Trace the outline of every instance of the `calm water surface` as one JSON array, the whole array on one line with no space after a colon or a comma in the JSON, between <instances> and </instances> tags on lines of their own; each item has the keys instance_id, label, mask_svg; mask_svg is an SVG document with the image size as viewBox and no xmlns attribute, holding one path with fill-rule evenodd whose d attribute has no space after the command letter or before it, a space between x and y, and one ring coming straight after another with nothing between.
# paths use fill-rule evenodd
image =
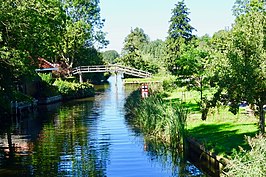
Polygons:
<instances>
[{"instance_id":1,"label":"calm water surface","mask_svg":"<svg viewBox=\"0 0 266 177\"><path fill-rule=\"evenodd\" d=\"M83 177L87 176L130 177L157 177L180 176L196 176L201 174L193 165L187 164L180 166L177 158L173 163L172 155L161 146L151 143L145 142L141 134L133 130L130 125L126 122L125 116L124 105L126 96L132 91L132 88L123 86L121 78L113 76L110 79L110 85L105 85L103 89L93 98L81 99L61 104L61 103L41 107L34 113L18 118L14 118L10 123L1 121L0 134L0 176L78 176Z\"/></svg>"}]
</instances>

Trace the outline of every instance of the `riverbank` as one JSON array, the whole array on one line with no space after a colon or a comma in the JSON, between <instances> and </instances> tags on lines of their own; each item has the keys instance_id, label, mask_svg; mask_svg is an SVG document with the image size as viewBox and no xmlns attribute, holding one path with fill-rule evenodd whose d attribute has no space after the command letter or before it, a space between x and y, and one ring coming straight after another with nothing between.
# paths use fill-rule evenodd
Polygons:
<instances>
[{"instance_id":1,"label":"riverbank","mask_svg":"<svg viewBox=\"0 0 266 177\"><path fill-rule=\"evenodd\" d=\"M1 114L0 112L0 117L3 117L7 115L18 115L23 113L21 112L30 112L34 110L38 105L50 104L52 103L65 101L69 100L82 98L94 96L95 92L94 85L90 83L86 82L82 83L79 83L74 80L70 80L58 78L57 79L53 78L51 74L39 74L40 77L33 83L30 88L31 92L25 92L18 90L13 90L11 93L4 96L6 103L0 106Z\"/></svg>"},{"instance_id":2,"label":"riverbank","mask_svg":"<svg viewBox=\"0 0 266 177\"><path fill-rule=\"evenodd\" d=\"M246 140L246 136L254 137L258 133L257 118L253 115L248 112L249 111L248 107L240 107L238 114L234 115L229 111L227 106L222 106L211 109L205 121L201 120L201 114L200 109L196 101L199 97L199 94L195 91L186 91L183 89L176 89L170 93L166 100L173 102L177 100L184 100L184 104L190 109L190 113L187 119L187 124L188 136L193 138L205 146L208 151L212 152L220 156L226 157L230 157L234 151L239 151L241 147L245 149L249 149L249 146Z\"/></svg>"},{"instance_id":3,"label":"riverbank","mask_svg":"<svg viewBox=\"0 0 266 177\"><path fill-rule=\"evenodd\" d=\"M171 147L172 140L169 137L173 136L171 129L174 130L176 138L174 142L180 144L178 135L176 128L179 129L179 125L172 122L168 112L163 110L169 110L169 106L175 109L180 106L185 107L189 112L186 118L185 133L185 137L190 139L201 147L207 153L213 155L216 159L225 164L230 161L227 159L232 159L244 150L247 152L252 148L247 140L247 137L255 137L258 132L257 119L248 107L240 107L239 112L235 115L230 112L228 106L219 106L215 108L211 108L208 113L207 118L204 122L201 118L201 114L198 102L200 96L198 92L194 91L187 91L183 88L179 88L170 90L160 89L157 93L161 99L159 102L153 102L153 98L149 98L144 100L140 99L140 103L133 102L132 107L128 109L131 113L133 109L133 124L142 131L147 138L154 138L167 144ZM158 108L158 105L154 106L151 104L162 104L162 109ZM132 96L133 100L139 97L135 96ZM151 103L147 105L146 100ZM173 115L178 119L178 115Z\"/></svg>"},{"instance_id":4,"label":"riverbank","mask_svg":"<svg viewBox=\"0 0 266 177\"><path fill-rule=\"evenodd\" d=\"M240 107L239 112L235 115L229 111L229 107L225 106L221 106L214 108L210 109L206 120L204 122L201 118L200 108L197 102L200 98L199 92L193 91L188 91L184 88L179 88L169 91L161 90L160 93L163 97L165 104L172 104L174 105L180 102L190 111L187 117L186 124L187 136L195 140L204 146L209 152L217 154L218 156L230 158L233 152L241 150L239 147L246 149L250 148L246 140L246 136L254 137L258 133L257 118L248 111L250 111L248 107ZM151 82L157 79L148 80L150 79L145 80L141 79L137 82ZM135 81L132 78L130 81L131 82ZM159 80L163 82L161 78Z\"/></svg>"}]
</instances>

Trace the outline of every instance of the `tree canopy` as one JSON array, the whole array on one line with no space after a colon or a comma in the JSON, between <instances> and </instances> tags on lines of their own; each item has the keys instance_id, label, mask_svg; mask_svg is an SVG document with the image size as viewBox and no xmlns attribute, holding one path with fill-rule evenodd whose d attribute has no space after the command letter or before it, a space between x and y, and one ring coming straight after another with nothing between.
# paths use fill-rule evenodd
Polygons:
<instances>
[{"instance_id":1,"label":"tree canopy","mask_svg":"<svg viewBox=\"0 0 266 177\"><path fill-rule=\"evenodd\" d=\"M167 68L171 73L176 74L178 74L176 72L179 68L177 60L179 60L179 58L181 54L180 48L183 44L183 43L187 44L193 38L193 34L192 33L194 29L189 23L190 21L188 8L186 6L184 2L184 0L182 0L177 3L172 11L172 16L170 20L170 25L168 30L168 34L167 38L165 42L166 43L165 58L165 63Z\"/></svg>"},{"instance_id":2,"label":"tree canopy","mask_svg":"<svg viewBox=\"0 0 266 177\"><path fill-rule=\"evenodd\" d=\"M113 50L110 50L102 52L103 57L103 61L106 63L111 64L113 64L117 58L119 58L120 55L119 55L117 51Z\"/></svg>"},{"instance_id":3,"label":"tree canopy","mask_svg":"<svg viewBox=\"0 0 266 177\"><path fill-rule=\"evenodd\" d=\"M265 81L266 77L265 52L265 43L266 35L265 31L266 23L266 11L264 10L265 4L258 0L251 0L249 1L237 1L235 12L239 12L234 25L230 31L222 31L214 36L212 40L213 56L213 62L215 66L212 71L214 80L216 80L221 94L222 89L224 91L227 102L229 102L233 113L237 113L240 101L247 101L249 104L254 105L257 112L260 116L260 129L263 134L265 131L265 114L262 106L266 104L266 85Z\"/></svg>"},{"instance_id":4,"label":"tree canopy","mask_svg":"<svg viewBox=\"0 0 266 177\"><path fill-rule=\"evenodd\" d=\"M91 63L89 60L83 60L82 56L86 56L93 52L93 48L102 47L108 44L102 31L103 21L100 17L99 0L51 0L47 1L43 0L6 0L0 2L1 7L0 18L0 63L4 64L0 66L1 71L6 71L7 74L1 74L0 90L7 90L11 86L17 84L13 81L19 82L24 76L28 77L34 74L34 70L37 66L38 58L41 57L46 59L51 62L55 62L63 59L70 66L87 61ZM100 64L103 61L99 60Z\"/></svg>"}]
</instances>

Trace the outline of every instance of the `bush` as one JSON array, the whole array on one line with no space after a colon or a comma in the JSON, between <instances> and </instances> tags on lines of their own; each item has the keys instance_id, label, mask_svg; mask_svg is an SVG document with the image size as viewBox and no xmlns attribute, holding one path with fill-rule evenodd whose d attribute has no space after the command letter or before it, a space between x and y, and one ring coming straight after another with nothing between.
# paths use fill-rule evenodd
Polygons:
<instances>
[{"instance_id":1,"label":"bush","mask_svg":"<svg viewBox=\"0 0 266 177\"><path fill-rule=\"evenodd\" d=\"M93 85L89 83L80 83L64 81L60 79L58 79L54 82L53 86L54 84L58 89L59 92L63 97L65 99L79 98L89 96L93 96L94 94L94 92Z\"/></svg>"},{"instance_id":2,"label":"bush","mask_svg":"<svg viewBox=\"0 0 266 177\"><path fill-rule=\"evenodd\" d=\"M43 82L45 82L50 85L52 85L54 83L55 79L53 78L51 73L46 74L44 73L38 73L38 74Z\"/></svg>"},{"instance_id":3,"label":"bush","mask_svg":"<svg viewBox=\"0 0 266 177\"><path fill-rule=\"evenodd\" d=\"M260 135L254 138L247 137L247 140L252 150L248 151L242 149L240 153L235 153L235 155L234 159L231 159L225 170L226 171L226 176L245 177L247 176L252 177L261 177L265 176L266 172L266 138Z\"/></svg>"},{"instance_id":4,"label":"bush","mask_svg":"<svg viewBox=\"0 0 266 177\"><path fill-rule=\"evenodd\" d=\"M177 78L174 76L170 76L168 77L166 78L168 79L164 79L163 82L163 89L166 91L171 91L177 88Z\"/></svg>"}]
</instances>

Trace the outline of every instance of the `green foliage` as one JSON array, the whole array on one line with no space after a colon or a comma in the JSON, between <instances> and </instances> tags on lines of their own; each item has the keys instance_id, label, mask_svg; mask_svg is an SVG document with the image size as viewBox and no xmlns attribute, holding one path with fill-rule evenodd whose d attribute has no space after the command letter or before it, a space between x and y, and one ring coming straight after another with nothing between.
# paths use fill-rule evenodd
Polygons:
<instances>
[{"instance_id":1,"label":"green foliage","mask_svg":"<svg viewBox=\"0 0 266 177\"><path fill-rule=\"evenodd\" d=\"M254 138L247 137L247 141L251 148L250 152L243 149L242 150L242 151L234 155L235 157L229 161L229 163L227 166L225 174L228 176L242 177L246 176L253 177L261 177L265 176L266 170L265 166L266 162L266 138L262 136L258 136Z\"/></svg>"},{"instance_id":2,"label":"green foliage","mask_svg":"<svg viewBox=\"0 0 266 177\"><path fill-rule=\"evenodd\" d=\"M115 61L117 62L127 66L146 71L153 73L158 73L159 69L162 68L162 59L164 47L164 42L160 40L152 41L150 42L148 37L141 28L135 28L135 29L130 31L132 32L125 38L124 47L122 51L122 56Z\"/></svg>"},{"instance_id":3,"label":"green foliage","mask_svg":"<svg viewBox=\"0 0 266 177\"><path fill-rule=\"evenodd\" d=\"M165 65L170 72L174 74L176 74L177 71L179 67L178 63L175 62L179 59L181 47L184 43L186 44L193 38L192 31L195 29L189 24L190 20L188 16L189 14L188 9L185 4L184 1L179 1L178 3L172 11L172 16L170 20L170 24L168 32L168 36L165 43L166 43L165 58L164 57L165 63Z\"/></svg>"},{"instance_id":4,"label":"green foliage","mask_svg":"<svg viewBox=\"0 0 266 177\"><path fill-rule=\"evenodd\" d=\"M107 45L109 43L105 39L105 34L100 30L102 29L104 20L100 19L100 15L99 0L92 0L88 1L80 0L67 0L63 2L63 8L67 16L65 33L63 33L62 47L63 49L60 53L70 66L76 65L76 62L81 62L83 58L76 52L81 50L88 49L95 47L97 48L101 48Z\"/></svg>"},{"instance_id":5,"label":"green foliage","mask_svg":"<svg viewBox=\"0 0 266 177\"><path fill-rule=\"evenodd\" d=\"M146 70L147 62L142 59L141 52L141 48L146 44L149 42L149 37L144 33L143 29L139 28L135 28L133 31L131 28L131 31L129 35L125 38L124 45L121 58L118 59L118 62L126 66L133 67L133 68Z\"/></svg>"},{"instance_id":6,"label":"green foliage","mask_svg":"<svg viewBox=\"0 0 266 177\"><path fill-rule=\"evenodd\" d=\"M38 73L39 77L40 75L41 80L47 83L48 84L52 85L54 83L55 79L53 78L51 73L46 74L44 73Z\"/></svg>"},{"instance_id":7,"label":"green foliage","mask_svg":"<svg viewBox=\"0 0 266 177\"><path fill-rule=\"evenodd\" d=\"M156 41L151 41L143 46L141 49L141 54L142 58L145 62L145 64L147 64L140 69L145 70L155 74L159 72L159 70L163 70L163 65L164 67L163 61L164 47L164 42L161 40L154 40Z\"/></svg>"},{"instance_id":8,"label":"green foliage","mask_svg":"<svg viewBox=\"0 0 266 177\"><path fill-rule=\"evenodd\" d=\"M71 82L66 80L58 79L55 80L52 76L51 74L39 74L42 80L40 83L40 89L38 93L37 97L42 98L44 98L61 94L62 95L64 99L78 98L83 97L90 96L94 95L94 92L93 85L85 82L86 83L77 83L74 81Z\"/></svg>"},{"instance_id":9,"label":"green foliage","mask_svg":"<svg viewBox=\"0 0 266 177\"><path fill-rule=\"evenodd\" d=\"M172 11L172 16L170 20L170 24L168 32L168 38L179 39L179 38L183 38L187 41L191 40L193 36L191 32L195 29L188 23L190 22L190 18L188 17L189 13L188 9L185 4L184 0L181 0L176 4L174 9Z\"/></svg>"},{"instance_id":10,"label":"green foliage","mask_svg":"<svg viewBox=\"0 0 266 177\"><path fill-rule=\"evenodd\" d=\"M80 66L98 65L100 65L104 64L102 55L101 54L101 53L94 48L89 48L83 47L79 49L81 50L75 51L79 54L78 55L76 58L77 60L73 66L75 67Z\"/></svg>"},{"instance_id":11,"label":"green foliage","mask_svg":"<svg viewBox=\"0 0 266 177\"><path fill-rule=\"evenodd\" d=\"M185 132L186 121L187 115L187 110L183 108L181 104L176 104L174 105L165 103L162 98L158 95L152 95L145 99L141 99L139 95L140 95L139 91L135 91L129 96L125 105L127 112L130 115L129 120L133 125L139 128L142 132L148 136L153 137L159 139L164 142L167 142L173 148L178 148L182 145Z\"/></svg>"},{"instance_id":12,"label":"green foliage","mask_svg":"<svg viewBox=\"0 0 266 177\"><path fill-rule=\"evenodd\" d=\"M59 93L65 98L63 99L70 99L83 97L90 96L94 95L94 92L93 85L85 82L83 83L79 83L64 81L60 79L58 79L54 82L53 86L54 84L58 89Z\"/></svg>"},{"instance_id":13,"label":"green foliage","mask_svg":"<svg viewBox=\"0 0 266 177\"><path fill-rule=\"evenodd\" d=\"M113 50L110 50L102 52L103 60L106 64L114 64L116 59L119 58L119 55L117 51Z\"/></svg>"},{"instance_id":14,"label":"green foliage","mask_svg":"<svg viewBox=\"0 0 266 177\"><path fill-rule=\"evenodd\" d=\"M265 9L265 2L262 0L236 0L236 1L233 8L233 14L237 17L241 16L242 15L253 11L254 12L260 12L258 11L263 12Z\"/></svg>"},{"instance_id":15,"label":"green foliage","mask_svg":"<svg viewBox=\"0 0 266 177\"><path fill-rule=\"evenodd\" d=\"M178 86L177 85L177 77L172 75L169 75L171 76L165 78L163 81L163 87L164 91L171 91L175 90Z\"/></svg>"},{"instance_id":16,"label":"green foliage","mask_svg":"<svg viewBox=\"0 0 266 177\"><path fill-rule=\"evenodd\" d=\"M249 102L249 104L255 104L258 108L258 112L260 116L260 127L262 134L265 130L265 114L262 106L266 104L266 85L265 81L266 76L265 63L265 34L266 20L265 11L262 11L262 8L258 8L262 2L253 0L247 3L243 8L243 12L237 17L236 22L231 31L224 31L213 37L216 46L213 46L213 53L216 53L213 58L214 67L212 71L213 79L218 87L219 95L225 90L227 101L230 101L232 112L236 113L238 109L238 104L244 100ZM248 7L256 7L256 8L249 9Z\"/></svg>"},{"instance_id":17,"label":"green foliage","mask_svg":"<svg viewBox=\"0 0 266 177\"><path fill-rule=\"evenodd\" d=\"M25 77L29 78L35 76L35 71L38 61L38 57L42 57L51 62L59 61L63 59L67 62L68 66L90 60L91 63L101 64L102 60L95 57L94 47L103 47L108 43L105 39L104 33L101 30L103 26L103 21L100 17L99 0L86 1L82 0L68 0L64 1L58 0L51 0L47 1L41 0L6 0L0 2L1 9L0 16L0 70L6 72L0 73L0 89L9 92L18 84L22 83Z\"/></svg>"},{"instance_id":18,"label":"green foliage","mask_svg":"<svg viewBox=\"0 0 266 177\"><path fill-rule=\"evenodd\" d=\"M161 40L158 39L154 41L151 41L143 46L141 49L142 56L143 55L148 55L154 60L158 63L161 64L160 62L164 62L160 59L162 59L164 53L165 45L164 47L164 42Z\"/></svg>"}]
</instances>

